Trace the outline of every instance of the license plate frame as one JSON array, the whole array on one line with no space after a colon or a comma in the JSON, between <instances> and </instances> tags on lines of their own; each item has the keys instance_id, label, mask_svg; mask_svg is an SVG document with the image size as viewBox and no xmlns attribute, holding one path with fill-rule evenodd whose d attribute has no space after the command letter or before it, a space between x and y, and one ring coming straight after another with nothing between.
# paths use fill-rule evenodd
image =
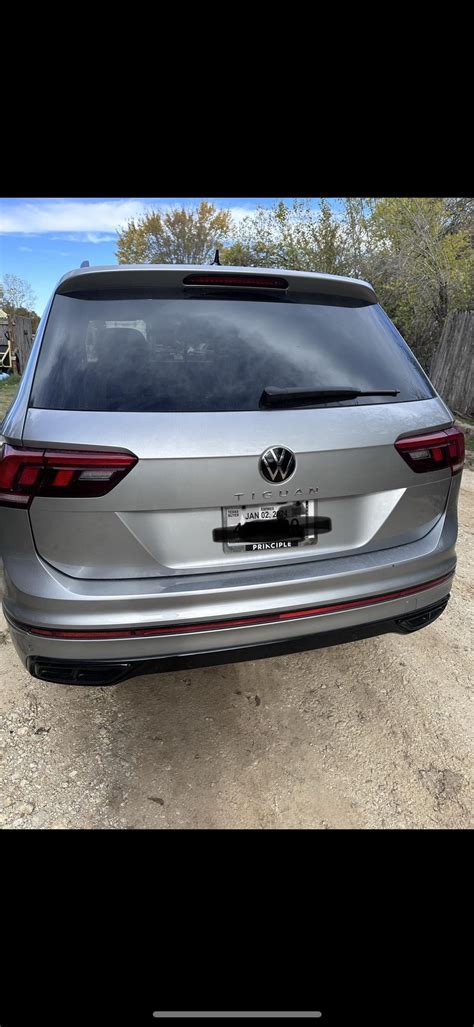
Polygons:
<instances>
[{"instance_id":1,"label":"license plate frame","mask_svg":"<svg viewBox=\"0 0 474 1027\"><path fill-rule=\"evenodd\" d=\"M222 508L222 522L225 529L235 529L239 524L260 523L277 520L278 511L291 507L291 513L302 524L309 519L314 519L316 512L316 502L312 500L299 500L295 502L249 504ZM274 552L287 552L304 546L317 544L317 535L315 531L302 538L295 539L289 538L283 538L279 540L263 540L245 542L240 540L233 542L227 540L223 542L224 551L230 553L242 552L251 553Z\"/></svg>"}]
</instances>

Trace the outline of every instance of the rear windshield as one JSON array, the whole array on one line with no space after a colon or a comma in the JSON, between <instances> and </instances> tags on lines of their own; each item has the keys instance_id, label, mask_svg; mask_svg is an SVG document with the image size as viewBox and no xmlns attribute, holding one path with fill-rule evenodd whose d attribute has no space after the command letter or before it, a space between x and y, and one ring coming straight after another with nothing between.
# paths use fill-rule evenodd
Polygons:
<instances>
[{"instance_id":1,"label":"rear windshield","mask_svg":"<svg viewBox=\"0 0 474 1027\"><path fill-rule=\"evenodd\" d=\"M410 350L378 304L337 297L303 295L275 300L265 296L231 295L227 290L225 295L180 296L119 293L56 295L42 344L34 380L31 403L36 408L97 411L211 411L256 410L265 387L294 388L350 387L365 390L399 389L397 397L364 397L337 404L348 405L424 400L435 394Z\"/></svg>"}]
</instances>

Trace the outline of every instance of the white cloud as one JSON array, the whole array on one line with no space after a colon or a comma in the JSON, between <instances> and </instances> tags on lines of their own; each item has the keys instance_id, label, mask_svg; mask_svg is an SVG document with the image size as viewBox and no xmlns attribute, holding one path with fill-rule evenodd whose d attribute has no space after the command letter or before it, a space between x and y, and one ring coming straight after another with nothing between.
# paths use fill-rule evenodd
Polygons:
<instances>
[{"instance_id":1,"label":"white cloud","mask_svg":"<svg viewBox=\"0 0 474 1027\"><path fill-rule=\"evenodd\" d=\"M4 203L0 213L0 233L32 235L41 234L61 233L60 238L68 241L97 243L115 241L117 230L125 226L130 219L140 217L152 208L165 211L176 205L133 199L115 199L102 201L58 199L40 199L32 201L26 200L10 204ZM237 205L229 208L234 220L237 224L247 215L253 213L252 208Z\"/></svg>"},{"instance_id":2,"label":"white cloud","mask_svg":"<svg viewBox=\"0 0 474 1027\"><path fill-rule=\"evenodd\" d=\"M18 250L24 252L33 252L32 248L28 246L18 246Z\"/></svg>"},{"instance_id":3,"label":"white cloud","mask_svg":"<svg viewBox=\"0 0 474 1027\"><path fill-rule=\"evenodd\" d=\"M240 223L247 216L255 214L257 208L243 207L236 206L228 208L229 209L233 219L236 224Z\"/></svg>"},{"instance_id":4,"label":"white cloud","mask_svg":"<svg viewBox=\"0 0 474 1027\"><path fill-rule=\"evenodd\" d=\"M94 244L108 242L117 240L117 236L104 233L80 232L76 233L65 233L58 235L48 236L53 241L59 241L78 242L80 243L89 242Z\"/></svg>"},{"instance_id":5,"label":"white cloud","mask_svg":"<svg viewBox=\"0 0 474 1027\"><path fill-rule=\"evenodd\" d=\"M12 204L4 204L0 212L0 233L49 233L54 232L106 233L114 232L131 218L136 218L144 213L147 206L143 201L130 199L100 201L46 200L25 201ZM94 238L86 240L93 242Z\"/></svg>"}]
</instances>

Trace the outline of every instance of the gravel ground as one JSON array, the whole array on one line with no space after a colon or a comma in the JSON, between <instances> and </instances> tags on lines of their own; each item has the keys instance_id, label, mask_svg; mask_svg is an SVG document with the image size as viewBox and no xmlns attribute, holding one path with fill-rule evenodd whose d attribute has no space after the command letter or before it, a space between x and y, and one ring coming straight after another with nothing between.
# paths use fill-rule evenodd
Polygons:
<instances>
[{"instance_id":1,"label":"gravel ground","mask_svg":"<svg viewBox=\"0 0 474 1027\"><path fill-rule=\"evenodd\" d=\"M73 688L36 682L23 670L2 621L0 625L0 720L3 762L0 824L5 828L158 828L162 827L467 828L473 825L472 696L474 473L465 470L461 495L458 570L448 610L435 624L408 638L392 635L312 653L243 664L140 678L108 689Z\"/></svg>"}]
</instances>

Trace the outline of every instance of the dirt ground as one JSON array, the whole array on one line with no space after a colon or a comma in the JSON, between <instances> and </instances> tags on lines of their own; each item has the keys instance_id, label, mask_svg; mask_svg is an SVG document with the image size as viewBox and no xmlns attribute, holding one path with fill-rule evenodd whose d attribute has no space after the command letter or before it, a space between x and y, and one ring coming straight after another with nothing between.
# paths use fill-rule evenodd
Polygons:
<instances>
[{"instance_id":1,"label":"dirt ground","mask_svg":"<svg viewBox=\"0 0 474 1027\"><path fill-rule=\"evenodd\" d=\"M40 684L21 667L2 620L0 627L0 723L3 761L0 824L6 828L304 828L467 828L473 825L473 727L472 704L473 654L474 473L465 470L461 495L458 570L448 611L431 626L410 637L391 635L330 649L251 663L139 678L105 690Z\"/></svg>"}]
</instances>

